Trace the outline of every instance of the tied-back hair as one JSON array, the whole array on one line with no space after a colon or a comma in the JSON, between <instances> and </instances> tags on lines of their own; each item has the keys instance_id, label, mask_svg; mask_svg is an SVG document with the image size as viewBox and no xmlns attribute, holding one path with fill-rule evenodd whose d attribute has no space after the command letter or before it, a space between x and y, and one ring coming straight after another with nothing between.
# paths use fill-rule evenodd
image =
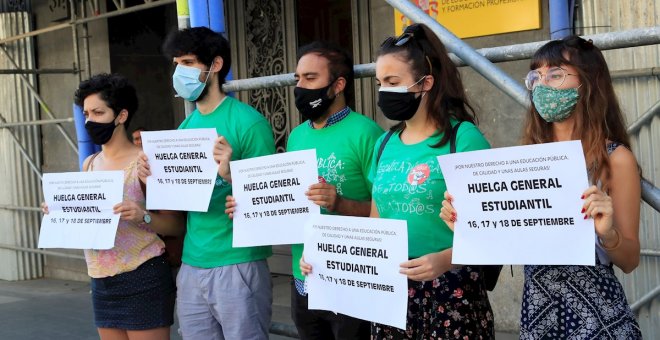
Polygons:
<instances>
[{"instance_id":1,"label":"tied-back hair","mask_svg":"<svg viewBox=\"0 0 660 340\"><path fill-rule=\"evenodd\" d=\"M621 109L615 93L607 64L600 50L590 41L585 40L578 36L573 35L560 40L549 41L534 54L529 69L534 70L544 66L559 67L566 65L573 66L577 71L581 86L578 88L579 98L573 113L575 124L571 138L575 140L581 140L591 182L595 184L600 180L605 191L607 188L611 170L606 147L607 140L620 143L630 149L630 139L626 129ZM523 136L522 144L533 144L553 142L554 138L552 125L541 118L535 107L531 105L526 118Z\"/></svg>"},{"instance_id":2,"label":"tied-back hair","mask_svg":"<svg viewBox=\"0 0 660 340\"><path fill-rule=\"evenodd\" d=\"M476 125L477 121L476 113L468 101L465 93L460 74L450 58L445 47L435 34L425 24L414 24L405 28L404 35L411 35L408 41L397 46L397 41L402 38L391 37L386 39L381 46L377 56L394 54L409 64L413 73L413 77L417 80L426 75L432 75L434 79L433 87L426 94L427 98L426 108L430 119L444 135L440 142L431 147L440 147L449 141L452 127L450 122L451 118L460 121L468 121ZM392 127L393 132L405 129L405 123L402 122Z\"/></svg>"}]
</instances>

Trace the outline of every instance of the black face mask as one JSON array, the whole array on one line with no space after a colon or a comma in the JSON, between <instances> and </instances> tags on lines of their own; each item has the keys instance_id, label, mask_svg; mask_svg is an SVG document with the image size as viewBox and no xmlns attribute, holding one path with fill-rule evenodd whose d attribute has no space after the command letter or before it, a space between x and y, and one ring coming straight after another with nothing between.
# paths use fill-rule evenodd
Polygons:
<instances>
[{"instance_id":1,"label":"black face mask","mask_svg":"<svg viewBox=\"0 0 660 340\"><path fill-rule=\"evenodd\" d=\"M398 121L405 121L410 119L414 116L420 105L422 97L421 95L417 96L415 92L394 92L378 91L378 105L383 113L388 119Z\"/></svg>"},{"instance_id":2,"label":"black face mask","mask_svg":"<svg viewBox=\"0 0 660 340\"><path fill-rule=\"evenodd\" d=\"M85 124L85 128L94 143L98 145L102 145L107 143L111 138L116 127L114 120L112 122L106 123L99 123L91 121L87 121Z\"/></svg>"},{"instance_id":3,"label":"black face mask","mask_svg":"<svg viewBox=\"0 0 660 340\"><path fill-rule=\"evenodd\" d=\"M294 88L295 104L300 113L306 118L312 121L316 120L324 115L336 97L330 98L328 96L328 91L335 81L332 81L328 86L318 89L307 89L299 87Z\"/></svg>"}]
</instances>

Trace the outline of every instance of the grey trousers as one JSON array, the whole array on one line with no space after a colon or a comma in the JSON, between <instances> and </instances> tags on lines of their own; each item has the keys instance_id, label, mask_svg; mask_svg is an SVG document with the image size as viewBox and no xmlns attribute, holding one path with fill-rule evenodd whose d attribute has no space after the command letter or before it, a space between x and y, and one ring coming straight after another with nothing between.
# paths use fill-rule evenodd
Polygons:
<instances>
[{"instance_id":1,"label":"grey trousers","mask_svg":"<svg viewBox=\"0 0 660 340\"><path fill-rule=\"evenodd\" d=\"M268 340L268 332L271 320L272 284L269 270L266 260L206 269L193 267L183 263L177 277L177 314L179 321L181 334L185 340L245 340L249 339L260 340Z\"/></svg>"}]
</instances>

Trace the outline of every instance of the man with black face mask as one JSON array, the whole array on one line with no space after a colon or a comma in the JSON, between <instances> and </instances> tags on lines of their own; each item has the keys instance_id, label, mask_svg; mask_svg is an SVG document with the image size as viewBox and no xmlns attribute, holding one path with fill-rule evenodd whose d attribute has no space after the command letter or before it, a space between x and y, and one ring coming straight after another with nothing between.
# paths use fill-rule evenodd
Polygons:
<instances>
[{"instance_id":1,"label":"man with black face mask","mask_svg":"<svg viewBox=\"0 0 660 340\"><path fill-rule=\"evenodd\" d=\"M371 184L368 177L375 142L384 132L373 120L351 110L347 105L354 80L353 63L347 52L329 44L316 42L300 48L295 75L298 84L294 90L296 107L307 120L293 130L288 140L287 150L292 151L316 148L320 183L312 185L307 192L308 198L320 206L322 213L350 216L369 216L371 202ZM292 317L302 339L368 339L370 335L369 323L348 316L327 311L309 310L303 275L300 269L303 247L302 243L292 246L294 281L292 287Z\"/></svg>"},{"instance_id":2,"label":"man with black face mask","mask_svg":"<svg viewBox=\"0 0 660 340\"><path fill-rule=\"evenodd\" d=\"M174 89L179 97L195 103L196 109L180 124L179 129L205 128L216 128L218 135L214 150L214 158L220 167L207 212L188 212L182 259L183 263L177 276L177 312L183 339L267 339L271 316L272 288L270 272L266 260L272 253L271 246L234 248L232 244L233 228L232 220L224 213L225 199L232 191L229 161L268 155L275 152L272 130L267 120L253 108L225 94L221 89L231 64L229 43L223 36L203 26L170 33L163 46L164 51L177 66L172 78ZM140 177L143 181L150 174L146 157L141 157Z\"/></svg>"}]
</instances>

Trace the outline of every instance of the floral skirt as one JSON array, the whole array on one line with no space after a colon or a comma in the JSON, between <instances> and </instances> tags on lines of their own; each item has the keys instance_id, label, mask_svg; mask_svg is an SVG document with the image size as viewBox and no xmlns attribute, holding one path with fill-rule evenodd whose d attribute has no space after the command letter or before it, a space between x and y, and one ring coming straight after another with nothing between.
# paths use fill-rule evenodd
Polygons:
<instances>
[{"instance_id":1,"label":"floral skirt","mask_svg":"<svg viewBox=\"0 0 660 340\"><path fill-rule=\"evenodd\" d=\"M594 266L551 266L531 265L525 266L525 282L522 302L521 331L520 339L641 339L642 335L632 312L628 305L623 289L611 267L598 263Z\"/></svg>"},{"instance_id":2,"label":"floral skirt","mask_svg":"<svg viewBox=\"0 0 660 340\"><path fill-rule=\"evenodd\" d=\"M371 339L410 339L421 340L450 339L494 339L494 324L492 312L485 287L477 267L465 266L461 268L450 271L431 281L421 282L408 280L409 294L406 331L394 327L373 323L371 329Z\"/></svg>"}]
</instances>

